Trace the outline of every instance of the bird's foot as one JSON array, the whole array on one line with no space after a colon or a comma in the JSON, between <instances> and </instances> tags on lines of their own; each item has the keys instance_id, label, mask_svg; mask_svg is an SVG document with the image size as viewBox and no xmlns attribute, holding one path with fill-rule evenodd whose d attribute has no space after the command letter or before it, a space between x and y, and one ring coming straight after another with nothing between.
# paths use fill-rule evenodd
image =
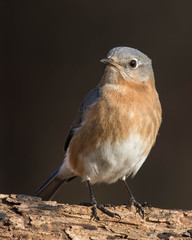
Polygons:
<instances>
[{"instance_id":1,"label":"bird's foot","mask_svg":"<svg viewBox=\"0 0 192 240\"><path fill-rule=\"evenodd\" d=\"M101 205L104 207L111 207L115 209L115 205L114 205L110 203L106 203ZM79 205L84 206L92 206L92 204L91 203L87 203L83 202L84 203L80 203Z\"/></svg>"},{"instance_id":2,"label":"bird's foot","mask_svg":"<svg viewBox=\"0 0 192 240\"><path fill-rule=\"evenodd\" d=\"M102 205L105 207L111 207L115 209L115 205L114 205L110 203L106 203Z\"/></svg>"},{"instance_id":3,"label":"bird's foot","mask_svg":"<svg viewBox=\"0 0 192 240\"><path fill-rule=\"evenodd\" d=\"M99 204L97 204L97 208L105 214L111 217L116 217L120 219L121 219L120 215L116 213L112 212L105 208L106 205ZM110 205L108 204L107 204L108 207ZM110 207L113 206L114 207L112 204Z\"/></svg>"},{"instance_id":4,"label":"bird's foot","mask_svg":"<svg viewBox=\"0 0 192 240\"><path fill-rule=\"evenodd\" d=\"M145 214L143 208L146 207L151 207L151 205L149 203L145 202L142 204L140 204L140 203L136 201L134 197L131 197L129 201L128 207L130 207L135 206L137 210L137 213L139 213L143 219Z\"/></svg>"},{"instance_id":5,"label":"bird's foot","mask_svg":"<svg viewBox=\"0 0 192 240\"><path fill-rule=\"evenodd\" d=\"M78 205L85 206L92 206L92 204L91 203L83 202Z\"/></svg>"},{"instance_id":6,"label":"bird's foot","mask_svg":"<svg viewBox=\"0 0 192 240\"><path fill-rule=\"evenodd\" d=\"M149 207L149 208L153 206L149 203L148 202L144 202L142 205L142 207Z\"/></svg>"},{"instance_id":7,"label":"bird's foot","mask_svg":"<svg viewBox=\"0 0 192 240\"><path fill-rule=\"evenodd\" d=\"M104 204L106 205L98 204L95 199L92 199L91 203L92 207L92 214L91 219L98 220L100 220L97 214L97 208L105 214L111 217L116 217L120 219L121 219L120 215L116 213L112 212L105 208L106 207L114 207L114 205L110 204Z\"/></svg>"}]
</instances>

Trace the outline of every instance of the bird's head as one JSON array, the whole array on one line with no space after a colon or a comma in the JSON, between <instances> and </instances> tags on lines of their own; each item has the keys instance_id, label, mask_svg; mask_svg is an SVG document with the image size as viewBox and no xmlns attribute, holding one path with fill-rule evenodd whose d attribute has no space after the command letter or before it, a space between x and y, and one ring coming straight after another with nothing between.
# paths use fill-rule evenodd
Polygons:
<instances>
[{"instance_id":1,"label":"bird's head","mask_svg":"<svg viewBox=\"0 0 192 240\"><path fill-rule=\"evenodd\" d=\"M145 82L151 80L153 81L154 79L153 69L152 68L151 61L146 55L139 51L133 48L125 47L115 47L108 52L107 58L102 59L101 62L107 65L106 70L106 71L108 78L111 78L110 82L113 82L113 78L122 78L122 80L127 81L134 81Z\"/></svg>"}]
</instances>

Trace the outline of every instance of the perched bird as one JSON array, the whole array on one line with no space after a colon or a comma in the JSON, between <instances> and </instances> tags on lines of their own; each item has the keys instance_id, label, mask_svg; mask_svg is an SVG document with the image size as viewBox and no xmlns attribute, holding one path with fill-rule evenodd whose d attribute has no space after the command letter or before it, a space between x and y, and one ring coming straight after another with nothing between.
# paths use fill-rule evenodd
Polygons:
<instances>
[{"instance_id":1,"label":"perched bird","mask_svg":"<svg viewBox=\"0 0 192 240\"><path fill-rule=\"evenodd\" d=\"M92 210L92 217L98 220L97 208L106 214L112 217L119 215L110 211L96 201L92 191L91 184L104 182L109 184L115 182L119 179L123 181L130 195L130 204L135 205L138 211L144 216L142 205L135 200L126 182L126 178L130 176L133 177L143 164L155 142L161 122L161 116L162 112L158 94L155 87L154 75L150 59L143 53L135 49L127 47L116 47L109 51L108 56L100 61L106 65L104 73L100 82L97 87L90 91L85 97L82 102L76 118L73 123L64 147L65 155L63 163L33 195L41 197L44 201L50 199L56 191L63 183L71 180L77 176L81 177L88 185Z\"/></svg>"}]
</instances>

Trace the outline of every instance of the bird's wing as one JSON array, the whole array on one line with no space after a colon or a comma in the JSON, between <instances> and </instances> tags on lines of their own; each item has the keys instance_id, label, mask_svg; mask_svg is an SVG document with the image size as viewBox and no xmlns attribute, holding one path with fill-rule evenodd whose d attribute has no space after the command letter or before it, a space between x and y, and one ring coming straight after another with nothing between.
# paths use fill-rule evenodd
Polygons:
<instances>
[{"instance_id":1,"label":"bird's wing","mask_svg":"<svg viewBox=\"0 0 192 240\"><path fill-rule=\"evenodd\" d=\"M76 177L72 172L67 173L67 176L61 175L59 175L60 170L62 165L60 167L55 170L43 184L33 195L38 196L45 200L51 199L55 193L64 182L67 182L71 180ZM64 146L65 153L73 136L76 130L80 127L82 122L84 118L85 113L88 107L90 106L99 98L100 94L100 89L99 84L97 87L92 90L86 95L81 104L79 110L70 130Z\"/></svg>"},{"instance_id":2,"label":"bird's wing","mask_svg":"<svg viewBox=\"0 0 192 240\"><path fill-rule=\"evenodd\" d=\"M100 87L98 84L98 86L90 91L84 98L80 106L79 110L73 123L70 130L67 138L66 139L64 147L64 149L65 153L67 149L72 138L74 134L76 129L78 129L81 125L82 122L84 118L85 113L88 107L89 107L99 98L100 94Z\"/></svg>"}]
</instances>

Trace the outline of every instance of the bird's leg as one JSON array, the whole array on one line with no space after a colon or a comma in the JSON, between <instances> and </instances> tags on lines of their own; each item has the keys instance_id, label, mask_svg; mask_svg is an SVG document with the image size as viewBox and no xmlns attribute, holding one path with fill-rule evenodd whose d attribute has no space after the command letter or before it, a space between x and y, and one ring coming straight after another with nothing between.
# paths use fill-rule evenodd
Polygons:
<instances>
[{"instance_id":1,"label":"bird's leg","mask_svg":"<svg viewBox=\"0 0 192 240\"><path fill-rule=\"evenodd\" d=\"M148 206L149 206L149 204L145 202L144 204L140 204L140 203L136 201L127 183L125 180L122 180L130 196L129 205L129 206L133 206L133 204L136 208L138 213L144 218L144 212L143 207Z\"/></svg>"},{"instance_id":2,"label":"bird's leg","mask_svg":"<svg viewBox=\"0 0 192 240\"><path fill-rule=\"evenodd\" d=\"M87 180L88 188L89 190L90 200L92 207L92 214L91 218L96 219L94 220L99 220L99 217L97 215L97 203L95 198L93 194L92 188L91 187L90 182L91 181Z\"/></svg>"},{"instance_id":3,"label":"bird's leg","mask_svg":"<svg viewBox=\"0 0 192 240\"><path fill-rule=\"evenodd\" d=\"M111 217L115 217L122 218L117 214L112 212L105 208L104 205L100 204L98 204L93 194L93 193L90 182L88 179L87 181L90 197L90 199L92 207L92 214L91 218L96 219L94 220L99 220L99 218L97 214L97 207L100 210L105 214Z\"/></svg>"}]
</instances>

